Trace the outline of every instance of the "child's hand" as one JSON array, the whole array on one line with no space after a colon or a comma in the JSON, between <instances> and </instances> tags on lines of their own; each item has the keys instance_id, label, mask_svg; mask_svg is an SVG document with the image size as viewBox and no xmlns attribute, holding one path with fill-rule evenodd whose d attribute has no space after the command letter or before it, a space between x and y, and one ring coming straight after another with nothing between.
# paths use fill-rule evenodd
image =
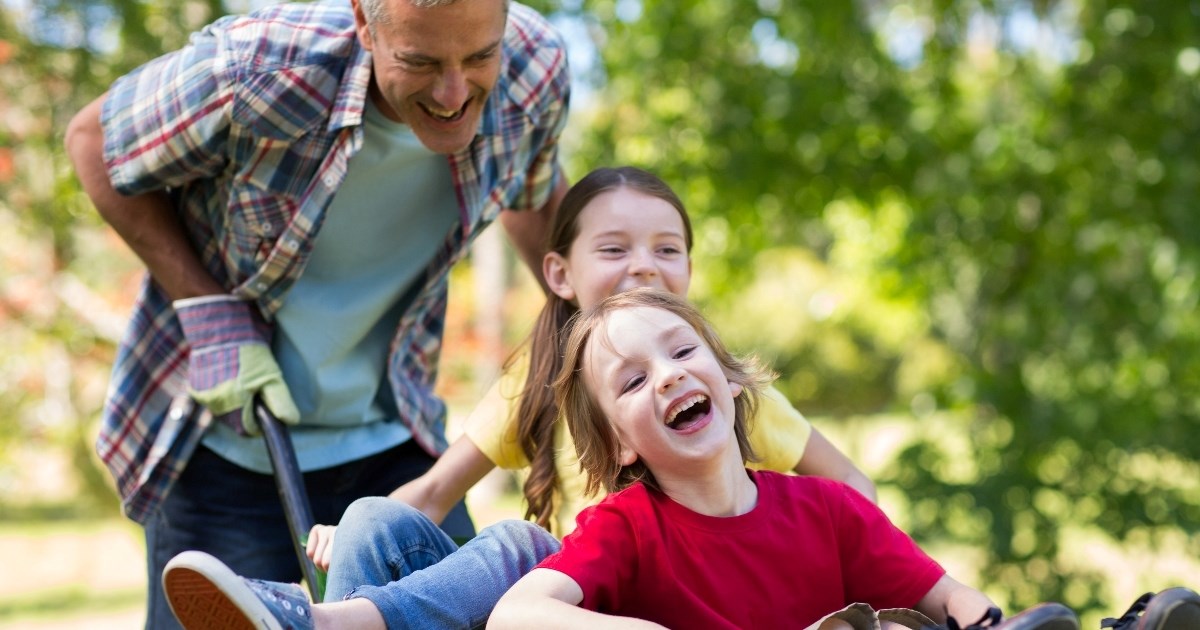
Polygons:
<instances>
[{"instance_id":1,"label":"child's hand","mask_svg":"<svg viewBox=\"0 0 1200 630\"><path fill-rule=\"evenodd\" d=\"M331 561L336 529L334 525L318 525L313 526L308 536L305 550L308 556L318 568L328 572Z\"/></svg>"}]
</instances>

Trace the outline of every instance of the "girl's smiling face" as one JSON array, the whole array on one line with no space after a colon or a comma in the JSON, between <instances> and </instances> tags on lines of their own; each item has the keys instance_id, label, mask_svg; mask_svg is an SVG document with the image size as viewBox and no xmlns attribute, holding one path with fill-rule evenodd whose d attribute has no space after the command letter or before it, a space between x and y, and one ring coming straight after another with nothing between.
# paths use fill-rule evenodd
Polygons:
<instances>
[{"instance_id":1,"label":"girl's smiling face","mask_svg":"<svg viewBox=\"0 0 1200 630\"><path fill-rule=\"evenodd\" d=\"M578 232L566 256L553 251L545 256L543 272L549 286L561 298L586 309L608 296L637 287L650 287L665 290L681 297L686 297L691 271L685 226L679 210L663 199L623 187L597 195L577 216Z\"/></svg>"},{"instance_id":2,"label":"girl's smiling face","mask_svg":"<svg viewBox=\"0 0 1200 630\"><path fill-rule=\"evenodd\" d=\"M615 429L620 442L620 464L625 467L640 459L660 479L684 468L688 463L728 456L742 461L734 431L735 409L733 399L741 393L741 386L730 382L713 353L694 328L677 315L659 308L642 306L613 311L595 332L585 351L583 382Z\"/></svg>"}]
</instances>

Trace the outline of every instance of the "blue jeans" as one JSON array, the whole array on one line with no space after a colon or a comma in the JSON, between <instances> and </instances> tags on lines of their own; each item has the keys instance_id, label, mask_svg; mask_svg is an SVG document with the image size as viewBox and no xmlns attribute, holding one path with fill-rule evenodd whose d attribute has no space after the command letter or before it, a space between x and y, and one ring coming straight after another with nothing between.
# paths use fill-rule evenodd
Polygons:
<instances>
[{"instance_id":1,"label":"blue jeans","mask_svg":"<svg viewBox=\"0 0 1200 630\"><path fill-rule=\"evenodd\" d=\"M241 576L281 582L299 582L301 573L273 477L248 471L199 446L164 502L146 524L148 579L147 628L155 630L180 628L167 603L161 587L161 574L165 563L181 551L192 549L205 551L220 559ZM327 469L308 472L303 475L315 522L328 524L338 523L349 504L362 497L384 495L428 470L435 460L411 441L376 455ZM451 536L471 537L475 528L462 502L449 513L442 526Z\"/></svg>"},{"instance_id":2,"label":"blue jeans","mask_svg":"<svg viewBox=\"0 0 1200 630\"><path fill-rule=\"evenodd\" d=\"M365 597L381 611L389 629L452 629L483 626L499 598L519 579L561 546L549 532L527 521L506 520L486 528L460 548L424 514L404 503L374 496L353 502L338 525L324 601Z\"/></svg>"}]
</instances>

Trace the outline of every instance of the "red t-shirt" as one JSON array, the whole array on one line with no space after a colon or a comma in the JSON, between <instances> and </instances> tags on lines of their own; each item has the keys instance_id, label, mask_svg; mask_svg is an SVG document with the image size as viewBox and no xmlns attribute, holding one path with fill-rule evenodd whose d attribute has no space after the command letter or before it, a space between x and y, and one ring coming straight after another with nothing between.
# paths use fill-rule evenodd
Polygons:
<instances>
[{"instance_id":1,"label":"red t-shirt","mask_svg":"<svg viewBox=\"0 0 1200 630\"><path fill-rule=\"evenodd\" d=\"M804 627L851 603L862 602L877 608L912 608L944 574L944 570L858 492L841 483L814 477L787 476L770 472L750 472L758 488L758 503L747 515L724 518L701 515L638 483L579 514L577 529L563 540L563 548L538 566L560 571L575 580L585 593L581 606L595 611L650 620L672 628L729 628Z\"/></svg>"}]
</instances>

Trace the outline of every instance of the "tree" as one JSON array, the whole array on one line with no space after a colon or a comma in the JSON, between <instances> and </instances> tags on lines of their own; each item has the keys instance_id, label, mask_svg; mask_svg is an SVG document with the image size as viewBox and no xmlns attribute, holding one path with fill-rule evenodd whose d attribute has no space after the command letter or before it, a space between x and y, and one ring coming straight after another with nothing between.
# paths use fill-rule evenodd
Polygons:
<instances>
[{"instance_id":1,"label":"tree","mask_svg":"<svg viewBox=\"0 0 1200 630\"><path fill-rule=\"evenodd\" d=\"M1017 607L1052 598L1088 610L1107 602L1103 577L1063 553L1078 531L1097 531L1120 542L1164 540L1182 530L1196 556L1200 493L1196 493L1198 412L1197 305L1196 140L1200 138L1200 56L1194 10L1184 3L946 2L881 3L651 2L597 0L584 6L602 56L604 84L589 112L576 159L589 165L631 163L649 168L675 185L695 216L702 241L696 266L708 277L699 298L718 310L754 310L727 301L764 269L753 264L781 247L801 245L834 272L851 267L884 309L841 319L835 326L866 361L859 397L850 383L788 392L816 409L843 413L937 407L971 438L955 450L935 431L909 447L881 481L899 486L912 502L912 526L920 539L949 539L984 549L984 581ZM899 383L916 347L948 351L938 378L924 381L916 398ZM820 364L826 358L811 345L770 350L782 367ZM910 345L881 343L891 313L912 315L914 309L924 317L908 324ZM816 374L854 376L825 364Z\"/></svg>"}]
</instances>

